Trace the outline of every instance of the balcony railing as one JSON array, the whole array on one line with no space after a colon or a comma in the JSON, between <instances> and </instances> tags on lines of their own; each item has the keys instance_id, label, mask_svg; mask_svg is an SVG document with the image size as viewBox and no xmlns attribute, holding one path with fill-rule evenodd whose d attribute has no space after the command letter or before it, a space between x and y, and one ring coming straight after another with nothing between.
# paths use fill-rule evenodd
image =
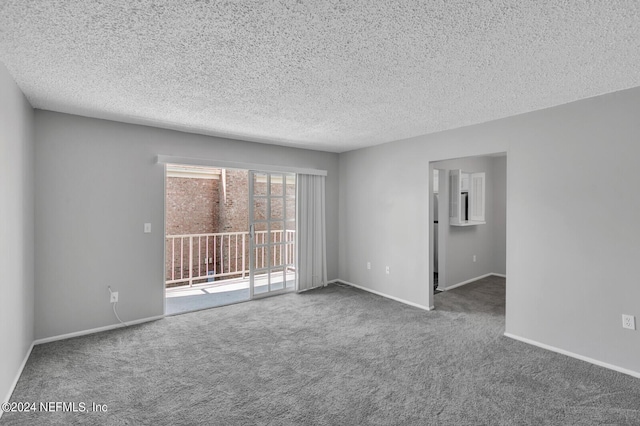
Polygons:
<instances>
[{"instance_id":1,"label":"balcony railing","mask_svg":"<svg viewBox=\"0 0 640 426\"><path fill-rule=\"evenodd\" d=\"M171 287L183 285L191 286L196 282L201 282L235 278L246 278L249 274L250 241L248 232L175 235L166 236L166 286ZM295 264L295 230L271 230L271 243L284 243L273 246L270 255L272 259L269 263L267 247L257 247L254 252L256 269L266 268L270 262L271 267L285 267ZM255 238L258 245L267 243L267 231L255 231Z\"/></svg>"}]
</instances>

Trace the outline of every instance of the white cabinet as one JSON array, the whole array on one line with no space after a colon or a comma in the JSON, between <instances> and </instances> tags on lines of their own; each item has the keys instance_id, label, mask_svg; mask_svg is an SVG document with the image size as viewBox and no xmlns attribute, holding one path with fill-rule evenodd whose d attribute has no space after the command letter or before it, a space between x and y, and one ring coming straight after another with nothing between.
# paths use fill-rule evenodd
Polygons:
<instances>
[{"instance_id":1,"label":"white cabinet","mask_svg":"<svg viewBox=\"0 0 640 426\"><path fill-rule=\"evenodd\" d=\"M467 226L485 224L485 173L481 172L475 173L465 172L461 170L450 170L450 225L455 226Z\"/></svg>"}]
</instances>

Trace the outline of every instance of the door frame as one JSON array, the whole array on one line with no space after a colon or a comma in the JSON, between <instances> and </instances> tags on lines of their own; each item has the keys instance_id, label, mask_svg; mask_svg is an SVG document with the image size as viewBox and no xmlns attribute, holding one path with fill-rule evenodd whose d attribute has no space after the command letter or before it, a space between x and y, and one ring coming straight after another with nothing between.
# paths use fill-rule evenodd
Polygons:
<instances>
[{"instance_id":1,"label":"door frame","mask_svg":"<svg viewBox=\"0 0 640 426\"><path fill-rule=\"evenodd\" d=\"M429 242L428 246L429 250L429 295L430 307L437 309L434 296L433 257L434 259L434 227L433 225L434 213L433 203L432 203L434 179L433 170L446 170L439 167L443 162L455 160L460 160L473 158L492 157L506 157L508 166L508 160L509 156L508 151L497 151L472 155L434 160L429 161L428 187L429 201ZM447 262L446 253L447 237L444 226L449 227L449 177L447 172L445 176L439 175L439 191L438 214L439 220L438 233L438 247L439 267L438 265L439 285L444 284L442 290L449 290L446 286L448 278L446 274L446 266ZM509 201L505 199L505 222L508 221L508 210L506 207ZM506 181L504 185L508 185L508 172L505 176ZM508 250L505 254L505 258L508 257ZM503 276L499 274L492 275Z\"/></svg>"}]
</instances>

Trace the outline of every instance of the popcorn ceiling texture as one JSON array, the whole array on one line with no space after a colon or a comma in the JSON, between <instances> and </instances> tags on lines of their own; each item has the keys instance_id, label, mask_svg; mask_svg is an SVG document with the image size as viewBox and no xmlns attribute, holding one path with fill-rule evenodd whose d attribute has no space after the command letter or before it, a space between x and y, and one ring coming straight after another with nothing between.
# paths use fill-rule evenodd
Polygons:
<instances>
[{"instance_id":1,"label":"popcorn ceiling texture","mask_svg":"<svg viewBox=\"0 0 640 426\"><path fill-rule=\"evenodd\" d=\"M268 143L339 152L495 119L640 85L640 1L622 1L551 0L543 1L363 1L264 1L52 0L46 1L0 0L0 57L34 108L44 109Z\"/></svg>"}]
</instances>

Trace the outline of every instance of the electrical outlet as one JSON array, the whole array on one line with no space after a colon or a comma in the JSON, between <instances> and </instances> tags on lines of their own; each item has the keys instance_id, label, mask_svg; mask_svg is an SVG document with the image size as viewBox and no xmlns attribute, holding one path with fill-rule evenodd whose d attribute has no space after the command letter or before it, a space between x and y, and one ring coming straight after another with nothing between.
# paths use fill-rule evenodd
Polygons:
<instances>
[{"instance_id":1,"label":"electrical outlet","mask_svg":"<svg viewBox=\"0 0 640 426\"><path fill-rule=\"evenodd\" d=\"M386 266L386 274L390 274L390 267L388 266Z\"/></svg>"},{"instance_id":2,"label":"electrical outlet","mask_svg":"<svg viewBox=\"0 0 640 426\"><path fill-rule=\"evenodd\" d=\"M635 324L635 317L632 315L628 315L622 314L622 324L623 328L634 330L636 329Z\"/></svg>"},{"instance_id":3,"label":"electrical outlet","mask_svg":"<svg viewBox=\"0 0 640 426\"><path fill-rule=\"evenodd\" d=\"M151 223L144 223L144 233L151 233Z\"/></svg>"},{"instance_id":4,"label":"electrical outlet","mask_svg":"<svg viewBox=\"0 0 640 426\"><path fill-rule=\"evenodd\" d=\"M370 270L371 270L371 262L367 262L367 269Z\"/></svg>"},{"instance_id":5,"label":"electrical outlet","mask_svg":"<svg viewBox=\"0 0 640 426\"><path fill-rule=\"evenodd\" d=\"M117 291L115 292L111 292L110 295L110 303L114 303L118 302L118 293Z\"/></svg>"}]
</instances>

